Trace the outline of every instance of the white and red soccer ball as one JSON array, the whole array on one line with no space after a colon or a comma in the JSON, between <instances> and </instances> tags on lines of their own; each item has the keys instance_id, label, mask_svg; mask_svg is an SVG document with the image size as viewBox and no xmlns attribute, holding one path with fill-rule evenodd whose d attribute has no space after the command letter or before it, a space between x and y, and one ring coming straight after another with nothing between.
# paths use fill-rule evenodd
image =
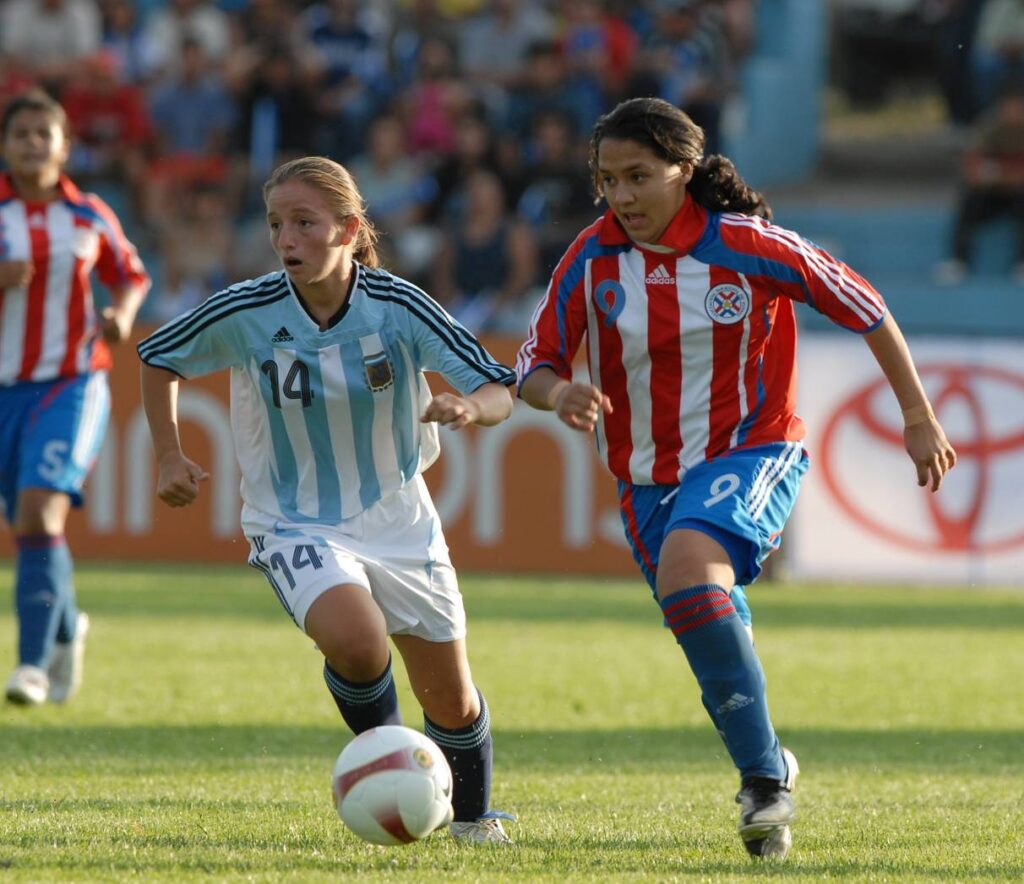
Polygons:
<instances>
[{"instance_id":1,"label":"white and red soccer ball","mask_svg":"<svg viewBox=\"0 0 1024 884\"><path fill-rule=\"evenodd\" d=\"M358 735L343 750L335 763L332 779L332 789L337 812L342 820L355 834L372 843L389 846L410 843L421 839L452 820L452 774L446 759L436 744L422 733L402 726L380 726Z\"/></svg>"}]
</instances>

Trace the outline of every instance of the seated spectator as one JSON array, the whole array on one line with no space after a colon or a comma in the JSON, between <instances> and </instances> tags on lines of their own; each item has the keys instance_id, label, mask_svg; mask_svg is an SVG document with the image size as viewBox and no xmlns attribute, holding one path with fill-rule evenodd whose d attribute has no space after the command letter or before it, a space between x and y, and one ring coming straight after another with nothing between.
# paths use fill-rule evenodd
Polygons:
<instances>
[{"instance_id":1,"label":"seated spectator","mask_svg":"<svg viewBox=\"0 0 1024 884\"><path fill-rule=\"evenodd\" d=\"M225 63L230 47L230 21L227 15L210 0L170 0L166 4L162 3L153 11L144 28L145 56L151 78L161 78L178 73L186 41L197 41L210 66L218 67Z\"/></svg>"},{"instance_id":2,"label":"seated spectator","mask_svg":"<svg viewBox=\"0 0 1024 884\"><path fill-rule=\"evenodd\" d=\"M201 183L173 195L169 213L171 221L160 236L163 282L158 298L152 299L151 311L154 319L161 321L174 317L198 304L210 294L226 287L237 275L230 262L235 250L231 207L225 188L221 185Z\"/></svg>"},{"instance_id":3,"label":"seated spectator","mask_svg":"<svg viewBox=\"0 0 1024 884\"><path fill-rule=\"evenodd\" d=\"M226 90L219 72L209 67L202 46L198 40L187 38L183 44L178 72L151 93L150 110L155 132L156 152L146 196L147 219L156 226L163 223L163 210L174 191L201 183L212 184L222 181L229 171L226 156L229 135L236 118L236 106Z\"/></svg>"},{"instance_id":4,"label":"seated spectator","mask_svg":"<svg viewBox=\"0 0 1024 884\"><path fill-rule=\"evenodd\" d=\"M141 85L145 82L152 67L147 56L148 50L136 0L102 0L102 44L105 51L113 55L116 60L117 68L125 82Z\"/></svg>"},{"instance_id":5,"label":"seated spectator","mask_svg":"<svg viewBox=\"0 0 1024 884\"><path fill-rule=\"evenodd\" d=\"M557 45L553 42L541 41L533 44L527 49L522 78L509 94L506 114L501 127L523 141L530 137L534 121L539 115L550 112L564 115L577 133L588 131L594 120L584 121L571 93L562 88L568 75L566 62Z\"/></svg>"},{"instance_id":6,"label":"seated spectator","mask_svg":"<svg viewBox=\"0 0 1024 884\"><path fill-rule=\"evenodd\" d=\"M383 254L385 264L404 277L415 281L420 279L440 242L436 231L423 225L427 209L437 190L437 182L416 160L407 155L405 130L400 119L393 115L383 115L370 125L366 152L355 158L349 167L368 206L369 215L381 236L377 247Z\"/></svg>"},{"instance_id":7,"label":"seated spectator","mask_svg":"<svg viewBox=\"0 0 1024 884\"><path fill-rule=\"evenodd\" d=\"M440 160L453 151L459 124L473 104L473 94L469 84L461 77L453 47L442 39L428 38L420 46L416 76L400 99L400 106L407 126L410 150L416 154L424 154L427 158Z\"/></svg>"},{"instance_id":8,"label":"seated spectator","mask_svg":"<svg viewBox=\"0 0 1024 884\"><path fill-rule=\"evenodd\" d=\"M535 299L527 294L538 281L537 243L529 227L508 213L500 179L492 171L478 170L470 175L466 183L464 210L454 222L446 227L442 246L436 260L434 278L430 291L456 318L473 332L525 332Z\"/></svg>"},{"instance_id":9,"label":"seated spectator","mask_svg":"<svg viewBox=\"0 0 1024 884\"><path fill-rule=\"evenodd\" d=\"M7 4L0 4L0 54L12 55L19 64L52 93L59 94L73 72L74 65L97 52L101 44L101 18L99 9L94 0L7 0Z\"/></svg>"},{"instance_id":10,"label":"seated spectator","mask_svg":"<svg viewBox=\"0 0 1024 884\"><path fill-rule=\"evenodd\" d=\"M137 86L123 81L112 53L102 52L79 64L79 73L64 91L62 100L75 139L68 164L69 171L81 185L89 187L102 183L127 186L133 212L138 216L142 209L148 157L152 142L153 130L141 89Z\"/></svg>"},{"instance_id":11,"label":"seated spectator","mask_svg":"<svg viewBox=\"0 0 1024 884\"><path fill-rule=\"evenodd\" d=\"M519 197L516 207L518 215L528 223L538 239L542 275L549 276L579 230L600 215L600 210L595 206L592 180L586 173L587 146L575 137L569 121L563 115L547 113L537 119L534 134L526 149L527 161L525 176L528 184Z\"/></svg>"},{"instance_id":12,"label":"seated spectator","mask_svg":"<svg viewBox=\"0 0 1024 884\"><path fill-rule=\"evenodd\" d=\"M975 91L978 107L983 109L991 106L1002 88L1010 82L1024 79L1024 0L988 0L980 13L974 42L972 63Z\"/></svg>"},{"instance_id":13,"label":"seated spectator","mask_svg":"<svg viewBox=\"0 0 1024 884\"><path fill-rule=\"evenodd\" d=\"M1006 214L1015 220L1018 240L1014 277L1018 283L1024 285L1024 87L1016 85L1006 89L1003 97L994 109L978 120L963 165L963 191L957 213L952 246L952 258L938 266L936 273L937 282L954 285L964 279L969 269L972 240L979 226L987 220Z\"/></svg>"},{"instance_id":14,"label":"seated spectator","mask_svg":"<svg viewBox=\"0 0 1024 884\"><path fill-rule=\"evenodd\" d=\"M497 135L482 113L470 113L463 116L455 133L453 149L435 168L434 175L438 186L428 212L429 220L439 222L453 218L460 209L461 201L464 197L464 185L470 174L479 169L486 169L498 173L501 169Z\"/></svg>"}]
</instances>

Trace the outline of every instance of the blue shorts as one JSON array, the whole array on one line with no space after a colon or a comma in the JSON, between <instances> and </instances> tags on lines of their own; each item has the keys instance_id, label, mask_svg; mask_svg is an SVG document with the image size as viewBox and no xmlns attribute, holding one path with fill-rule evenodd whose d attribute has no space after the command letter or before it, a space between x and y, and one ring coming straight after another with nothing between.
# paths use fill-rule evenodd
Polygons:
<instances>
[{"instance_id":1,"label":"blue shorts","mask_svg":"<svg viewBox=\"0 0 1024 884\"><path fill-rule=\"evenodd\" d=\"M0 387L0 494L9 520L13 520L17 497L23 489L33 487L49 489L68 494L76 507L82 504L81 489L102 445L110 413L110 395L106 371L45 382L26 382Z\"/></svg>"},{"instance_id":2,"label":"blue shorts","mask_svg":"<svg viewBox=\"0 0 1024 884\"><path fill-rule=\"evenodd\" d=\"M619 484L620 509L628 542L650 586L654 591L659 553L664 539L671 530L685 528L700 531L714 538L728 552L738 585L746 585L756 580L768 555L779 547L782 530L795 502L800 482L808 467L808 459L801 443L779 443L734 451L696 466L686 472L679 486Z\"/></svg>"}]
</instances>

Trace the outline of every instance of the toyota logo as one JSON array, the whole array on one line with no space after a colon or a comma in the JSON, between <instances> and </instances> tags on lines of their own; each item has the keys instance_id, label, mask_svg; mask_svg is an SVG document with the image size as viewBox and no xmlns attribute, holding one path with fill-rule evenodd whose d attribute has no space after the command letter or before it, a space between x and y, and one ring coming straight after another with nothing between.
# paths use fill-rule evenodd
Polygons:
<instances>
[{"instance_id":1,"label":"toyota logo","mask_svg":"<svg viewBox=\"0 0 1024 884\"><path fill-rule=\"evenodd\" d=\"M912 467L904 452L903 426L887 416L892 413L892 394L884 377L855 392L833 411L825 425L820 446L823 478L839 508L863 529L905 549L935 553L999 553L1024 545L1024 515L1019 504L1019 493L1024 487L1024 375L994 367L932 363L919 369L935 410L957 453L958 464L937 495L915 487ZM898 451L906 462L906 485L883 489L849 479L850 474L860 475L876 459ZM887 502L915 491L925 500L922 518L897 518L887 510Z\"/></svg>"}]
</instances>

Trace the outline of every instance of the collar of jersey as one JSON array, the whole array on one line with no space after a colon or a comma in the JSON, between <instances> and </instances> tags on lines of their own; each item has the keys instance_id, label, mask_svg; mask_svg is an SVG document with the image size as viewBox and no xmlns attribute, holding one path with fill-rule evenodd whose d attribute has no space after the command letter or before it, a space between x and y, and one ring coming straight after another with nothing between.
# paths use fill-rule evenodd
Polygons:
<instances>
[{"instance_id":1,"label":"collar of jersey","mask_svg":"<svg viewBox=\"0 0 1024 884\"><path fill-rule=\"evenodd\" d=\"M67 201L77 203L82 201L81 193L75 184L65 175L61 175L58 182L58 190ZM8 172L2 172L0 176L0 202L18 198L13 182L13 176Z\"/></svg>"},{"instance_id":2,"label":"collar of jersey","mask_svg":"<svg viewBox=\"0 0 1024 884\"><path fill-rule=\"evenodd\" d=\"M688 253L704 234L707 222L707 211L688 195L683 204L655 245L683 254ZM601 245L632 245L643 248L643 244L632 241L612 211L608 209L603 216L599 239Z\"/></svg>"}]
</instances>

